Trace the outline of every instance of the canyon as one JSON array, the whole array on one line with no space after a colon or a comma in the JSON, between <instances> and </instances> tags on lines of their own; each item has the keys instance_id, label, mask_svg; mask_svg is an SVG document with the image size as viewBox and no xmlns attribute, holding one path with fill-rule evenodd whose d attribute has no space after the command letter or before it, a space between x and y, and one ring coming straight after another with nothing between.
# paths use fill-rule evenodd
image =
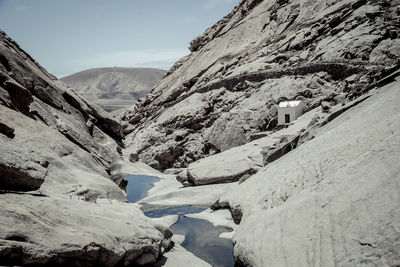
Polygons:
<instances>
[{"instance_id":1,"label":"canyon","mask_svg":"<svg viewBox=\"0 0 400 267\"><path fill-rule=\"evenodd\" d=\"M207 220L213 224L231 229L220 236L233 240L235 266L396 266L400 264L400 167L398 163L400 158L400 77L400 1L336 0L311 0L289 1L244 0L226 16L190 43L190 54L177 62L149 93L115 118L81 97L68 86L50 74L1 30L0 33L0 265L125 266L153 264L157 266L209 266L205 259L199 259L179 245L183 241L170 230L177 217L149 218L142 212L143 207L202 206L208 209L185 217ZM127 175L155 176L159 178L144 199L128 204L126 192L119 187ZM277 125L278 103L287 100L301 100L305 105L305 113L291 124Z\"/></svg>"}]
</instances>

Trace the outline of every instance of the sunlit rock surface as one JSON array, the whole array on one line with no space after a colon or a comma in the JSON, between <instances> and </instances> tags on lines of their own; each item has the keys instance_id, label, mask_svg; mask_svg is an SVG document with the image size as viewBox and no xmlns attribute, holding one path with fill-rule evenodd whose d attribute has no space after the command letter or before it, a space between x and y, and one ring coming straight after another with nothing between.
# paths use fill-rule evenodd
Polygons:
<instances>
[{"instance_id":1,"label":"sunlit rock surface","mask_svg":"<svg viewBox=\"0 0 400 267\"><path fill-rule=\"evenodd\" d=\"M398 62L399 55L398 20L399 1L334 0L326 1L309 0L295 1L276 1L244 0L228 15L192 42L190 48L192 53L178 61L150 94L122 117L125 127L124 131L129 134L125 142L128 147L125 153L133 161L141 160L155 168L163 170L174 167L186 167L196 160L246 143L259 132L277 130L277 104L283 100L304 100L307 110L319 106L322 101L332 105L345 103L364 93L390 68Z\"/></svg>"},{"instance_id":2,"label":"sunlit rock surface","mask_svg":"<svg viewBox=\"0 0 400 267\"><path fill-rule=\"evenodd\" d=\"M228 209L239 227L233 236L235 258L244 266L395 266L399 264L399 229L400 225L398 164L400 157L398 116L399 82L393 80L399 70L399 1L334 0L330 1L303 0L299 1L244 1L227 16L191 43L191 54L181 59L147 97L123 115L126 150L122 153L133 162L142 161L160 170L183 168L176 181L161 181L147 199L150 203L173 202L195 203L218 197L211 209ZM269 140L282 129L277 123L277 104L285 100L303 100L306 105L305 111L320 110L305 125L286 138ZM297 137L298 146L290 152L278 146ZM260 144L265 141L264 147L251 147L252 142ZM194 192L209 192L206 197Z\"/></svg>"},{"instance_id":3,"label":"sunlit rock surface","mask_svg":"<svg viewBox=\"0 0 400 267\"><path fill-rule=\"evenodd\" d=\"M48 264L50 266L59 265L112 266L118 264L142 264L155 262L170 238L167 228L160 227L146 218L137 206L125 204L126 198L121 189L108 178L114 162L121 159L120 155L123 135L120 124L100 110L88 104L55 78L48 73L3 32L0 31L0 204L0 265Z\"/></svg>"},{"instance_id":4,"label":"sunlit rock surface","mask_svg":"<svg viewBox=\"0 0 400 267\"><path fill-rule=\"evenodd\" d=\"M400 157L400 108L398 104L400 80L379 89L378 93L344 113L328 124L319 129L314 139L308 141L281 158L265 167L237 187L221 197L219 201L242 215L238 231L234 238L235 244L235 257L245 265L258 266L374 266L394 266L399 263L400 209L398 203L400 199L399 161Z\"/></svg>"}]
</instances>

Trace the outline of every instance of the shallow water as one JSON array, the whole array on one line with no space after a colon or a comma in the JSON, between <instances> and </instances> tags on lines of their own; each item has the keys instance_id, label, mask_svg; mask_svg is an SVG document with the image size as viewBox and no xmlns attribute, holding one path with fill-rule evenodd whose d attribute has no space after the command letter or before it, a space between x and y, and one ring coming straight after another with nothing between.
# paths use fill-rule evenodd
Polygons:
<instances>
[{"instance_id":1,"label":"shallow water","mask_svg":"<svg viewBox=\"0 0 400 267\"><path fill-rule=\"evenodd\" d=\"M222 233L228 230L224 227L216 227L207 221L203 220L183 217L185 214L198 213L203 211L207 208L192 206L175 206L177 207L144 208L145 215L152 218L157 218L169 215L179 215L179 221L170 227L174 234L185 235L185 240L181 245L195 255L211 264L212 266L223 267L230 267L234 266L233 251L233 245L231 240L217 237ZM137 202L146 196L148 191L155 185L152 184L160 179L156 177L146 176L131 175L125 178L128 183L126 187L128 202Z\"/></svg>"},{"instance_id":2,"label":"shallow water","mask_svg":"<svg viewBox=\"0 0 400 267\"><path fill-rule=\"evenodd\" d=\"M206 210L206 208L191 206L177 206L175 207L160 208L156 209L148 210L145 209L144 214L149 217L153 218L157 218L169 215L181 215L193 213L199 213L205 210Z\"/></svg>"},{"instance_id":3,"label":"shallow water","mask_svg":"<svg viewBox=\"0 0 400 267\"><path fill-rule=\"evenodd\" d=\"M233 247L232 240L218 237L222 232L228 231L225 227L216 227L207 221L197 219L187 218L183 216L180 216L179 221L170 228L174 234L185 235L185 240L181 245L198 257L208 262L213 266L224 267L234 266L235 263L233 257Z\"/></svg>"},{"instance_id":4,"label":"shallow water","mask_svg":"<svg viewBox=\"0 0 400 267\"><path fill-rule=\"evenodd\" d=\"M128 176L123 179L128 182L126 186L127 198L129 202L133 203L138 201L146 197L148 191L153 187L155 182L159 181L159 178L151 176L131 175Z\"/></svg>"}]
</instances>

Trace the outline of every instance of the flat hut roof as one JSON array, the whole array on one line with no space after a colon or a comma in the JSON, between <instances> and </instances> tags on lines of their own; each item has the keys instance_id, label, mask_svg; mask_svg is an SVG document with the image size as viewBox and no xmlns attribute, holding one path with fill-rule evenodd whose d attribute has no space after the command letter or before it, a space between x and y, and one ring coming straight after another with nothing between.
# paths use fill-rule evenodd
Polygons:
<instances>
[{"instance_id":1,"label":"flat hut roof","mask_svg":"<svg viewBox=\"0 0 400 267\"><path fill-rule=\"evenodd\" d=\"M289 107L294 107L298 106L301 102L302 101L283 101L285 102L280 102L279 105L279 107L284 107L282 108Z\"/></svg>"}]
</instances>

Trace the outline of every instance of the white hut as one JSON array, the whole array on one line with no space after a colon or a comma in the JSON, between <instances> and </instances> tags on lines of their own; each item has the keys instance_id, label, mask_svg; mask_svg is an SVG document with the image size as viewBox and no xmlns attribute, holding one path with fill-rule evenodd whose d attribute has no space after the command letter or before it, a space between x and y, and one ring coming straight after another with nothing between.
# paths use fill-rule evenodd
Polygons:
<instances>
[{"instance_id":1,"label":"white hut","mask_svg":"<svg viewBox=\"0 0 400 267\"><path fill-rule=\"evenodd\" d=\"M286 124L290 123L295 120L303 114L304 110L304 103L301 101L287 101L279 103L278 114L278 125Z\"/></svg>"}]
</instances>

